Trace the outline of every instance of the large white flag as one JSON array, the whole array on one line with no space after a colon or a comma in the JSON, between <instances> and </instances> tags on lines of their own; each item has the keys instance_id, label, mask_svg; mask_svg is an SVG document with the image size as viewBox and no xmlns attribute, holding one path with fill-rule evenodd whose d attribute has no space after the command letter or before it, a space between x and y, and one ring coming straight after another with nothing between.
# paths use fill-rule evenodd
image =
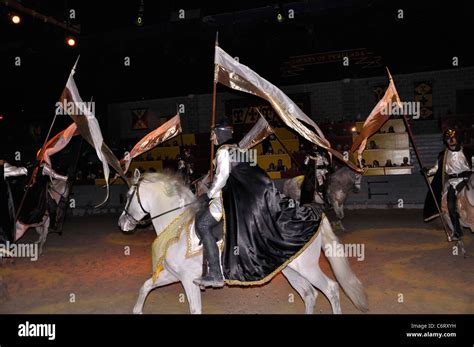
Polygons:
<instances>
[{"instance_id":1,"label":"large white flag","mask_svg":"<svg viewBox=\"0 0 474 347\"><path fill-rule=\"evenodd\" d=\"M119 161L110 149L104 142L98 121L93 112L83 100L79 94L74 78L75 69L76 65L75 65L71 72L65 88L61 96L60 101L61 105L67 105L66 109L62 106L64 111L68 113L74 121L80 134L84 137L85 140L95 148L98 158L102 162L104 177L106 182L107 192L106 199L100 204L102 204L108 200L109 192L109 180L110 170L108 165L111 165L123 178L124 176L123 171L120 165ZM71 102L73 106L74 112L69 111Z\"/></svg>"},{"instance_id":2,"label":"large white flag","mask_svg":"<svg viewBox=\"0 0 474 347\"><path fill-rule=\"evenodd\" d=\"M330 144L316 123L310 118L286 95L278 88L252 70L248 67L238 62L217 45L215 51L215 80L233 89L258 96L268 101L285 124L296 131L303 137L309 141L327 150L355 170L360 171L354 164L346 160L341 153L331 148ZM313 131L309 127L314 129Z\"/></svg>"}]
</instances>

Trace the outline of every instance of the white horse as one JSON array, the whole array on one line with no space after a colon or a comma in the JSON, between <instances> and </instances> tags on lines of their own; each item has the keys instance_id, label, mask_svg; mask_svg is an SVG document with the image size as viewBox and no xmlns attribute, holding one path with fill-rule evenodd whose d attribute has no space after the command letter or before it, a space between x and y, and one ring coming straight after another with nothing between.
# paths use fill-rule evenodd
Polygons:
<instances>
[{"instance_id":1,"label":"white horse","mask_svg":"<svg viewBox=\"0 0 474 347\"><path fill-rule=\"evenodd\" d=\"M148 213L153 217L175 208L181 204L188 204L194 202L195 198L190 189L184 186L178 179L162 173L145 174L143 178L136 173L127 195L127 203L118 223L122 231L128 232L134 229L139 221L145 217ZM339 243L331 228L328 220L324 217L321 223L320 233L309 246L282 271L292 287L297 291L304 301L306 313L313 313L315 302L318 294L317 287L330 301L333 313L341 313L338 283L326 276L319 267L319 259L322 247L333 246ZM186 257L187 249L187 239L186 232L182 232L178 240L170 246L163 263L163 269L154 283L152 278L146 280L140 290L138 299L132 312L141 315L146 297L152 289L181 281L187 296L191 314L200 314L202 310L200 288L192 281L201 276L203 265L202 252L192 257ZM367 298L363 286L351 269L346 257L328 257L338 281L346 293L358 309L364 312L368 310ZM181 214L183 210L177 210L152 220L157 236L161 233L164 228ZM197 235L192 230L191 237L197 242Z\"/></svg>"},{"instance_id":2,"label":"white horse","mask_svg":"<svg viewBox=\"0 0 474 347\"><path fill-rule=\"evenodd\" d=\"M39 254L42 254L45 241L49 232L50 220L49 212L46 210L45 214L40 222L33 224L25 224L19 221L16 222L15 229L15 237L14 242L18 241L24 235L28 229L33 228L36 230L39 235L38 240L34 242L39 245ZM56 179L51 179L47 186L47 193L58 205L62 197L67 197L69 194L70 187L67 181L60 180Z\"/></svg>"}]
</instances>

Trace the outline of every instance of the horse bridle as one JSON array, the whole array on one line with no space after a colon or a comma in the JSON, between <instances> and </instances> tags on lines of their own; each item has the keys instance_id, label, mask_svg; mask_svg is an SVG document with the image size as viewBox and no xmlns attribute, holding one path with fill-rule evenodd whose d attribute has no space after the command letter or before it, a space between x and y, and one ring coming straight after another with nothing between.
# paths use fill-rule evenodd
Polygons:
<instances>
[{"instance_id":1,"label":"horse bridle","mask_svg":"<svg viewBox=\"0 0 474 347\"><path fill-rule=\"evenodd\" d=\"M144 220L138 220L130 214L128 210L130 206L131 202L136 194L138 203L141 209L145 214L149 214L149 212L145 210L142 204L139 192L140 185L141 181L139 181L131 186L134 188L134 189L124 209L125 214L131 223L135 225L145 225L157 218L180 209L181 209L198 202L200 200L196 200L179 207L177 207Z\"/></svg>"},{"instance_id":2,"label":"horse bridle","mask_svg":"<svg viewBox=\"0 0 474 347\"><path fill-rule=\"evenodd\" d=\"M141 209L145 214L150 214L144 208L141 201L140 197L139 190L140 181L132 185L133 189L134 189L129 199L128 200L124 210L125 215L129 218L134 225L143 225L149 222L147 221L149 220L137 220L130 214L128 210L133 199L136 193L137 197L137 201Z\"/></svg>"}]
</instances>

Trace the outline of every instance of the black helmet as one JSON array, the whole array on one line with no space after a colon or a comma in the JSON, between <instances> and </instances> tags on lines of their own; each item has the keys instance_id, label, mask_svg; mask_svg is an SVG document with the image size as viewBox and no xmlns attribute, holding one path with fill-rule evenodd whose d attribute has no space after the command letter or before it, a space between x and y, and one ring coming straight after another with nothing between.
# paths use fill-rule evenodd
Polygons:
<instances>
[{"instance_id":1,"label":"black helmet","mask_svg":"<svg viewBox=\"0 0 474 347\"><path fill-rule=\"evenodd\" d=\"M232 139L233 137L233 128L225 119L214 126L212 130L216 135L219 146L220 145Z\"/></svg>"}]
</instances>

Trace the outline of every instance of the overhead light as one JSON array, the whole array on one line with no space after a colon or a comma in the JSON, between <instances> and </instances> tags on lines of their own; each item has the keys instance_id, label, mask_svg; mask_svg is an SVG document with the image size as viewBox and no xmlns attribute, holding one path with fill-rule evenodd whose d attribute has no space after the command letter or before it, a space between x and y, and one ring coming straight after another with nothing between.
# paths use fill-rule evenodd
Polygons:
<instances>
[{"instance_id":1,"label":"overhead light","mask_svg":"<svg viewBox=\"0 0 474 347\"><path fill-rule=\"evenodd\" d=\"M136 25L139 26L143 26L144 22L144 0L141 0L140 3L136 20Z\"/></svg>"},{"instance_id":2,"label":"overhead light","mask_svg":"<svg viewBox=\"0 0 474 347\"><path fill-rule=\"evenodd\" d=\"M21 17L20 16L15 14L16 15L12 15L11 17L11 21L15 24L20 24L21 20Z\"/></svg>"},{"instance_id":3,"label":"overhead light","mask_svg":"<svg viewBox=\"0 0 474 347\"><path fill-rule=\"evenodd\" d=\"M283 10L281 5L279 4L278 4L274 6L274 10L276 15L276 19L278 23L280 23L284 22L285 18Z\"/></svg>"},{"instance_id":4,"label":"overhead light","mask_svg":"<svg viewBox=\"0 0 474 347\"><path fill-rule=\"evenodd\" d=\"M76 39L74 37L70 36L71 37L67 37L66 42L68 46L73 47L76 45Z\"/></svg>"},{"instance_id":5,"label":"overhead light","mask_svg":"<svg viewBox=\"0 0 474 347\"><path fill-rule=\"evenodd\" d=\"M138 15L137 17L136 24L138 26L142 26L143 24L143 17L142 15Z\"/></svg>"}]
</instances>

